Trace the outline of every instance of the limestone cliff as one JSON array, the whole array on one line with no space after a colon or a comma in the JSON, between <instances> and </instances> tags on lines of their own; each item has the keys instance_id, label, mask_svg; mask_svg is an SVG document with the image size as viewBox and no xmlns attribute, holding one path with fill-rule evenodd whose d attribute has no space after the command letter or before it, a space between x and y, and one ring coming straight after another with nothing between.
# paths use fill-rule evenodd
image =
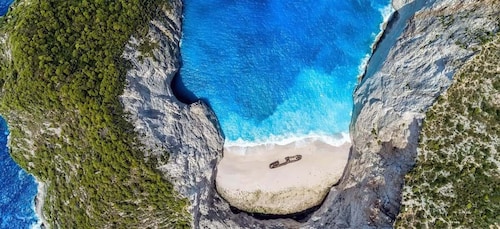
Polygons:
<instances>
[{"instance_id":1,"label":"limestone cliff","mask_svg":"<svg viewBox=\"0 0 500 229\"><path fill-rule=\"evenodd\" d=\"M127 74L127 86L121 98L129 117L139 134L139 137L146 147L147 157L159 159L159 169L172 181L179 192L191 200L191 211L196 219L203 205L199 202L207 200L207 196L213 192L214 167L221 154L223 140L215 116L208 106L201 102L197 102L189 105L181 102L173 95L170 85L172 79L179 69L179 45L181 34L182 1L172 1L171 5L173 9L163 9L163 14L158 18L150 23L149 41L142 41L132 38L124 54L124 58L130 60L133 66ZM157 43L160 48L153 50L152 57L138 51L137 47L145 42Z\"/></svg>"},{"instance_id":2,"label":"limestone cliff","mask_svg":"<svg viewBox=\"0 0 500 229\"><path fill-rule=\"evenodd\" d=\"M403 178L415 162L417 144L420 125L426 110L440 93L444 92L450 84L454 73L474 54L474 46L480 43L479 35L487 31L497 31L499 25L488 15L495 14L495 9L489 8L487 3L470 0L394 1L393 5L397 9L369 62L366 72L354 94L355 103L351 128L351 134L354 145L351 151L350 160L340 184L334 187L320 208L311 215L299 222L291 219L260 220L243 212L232 211L229 206L217 193L214 186L215 166L222 156L223 141L216 118L210 108L201 102L187 105L177 101L169 85L179 69L179 45L181 34L182 1L174 0L173 10L164 10L165 14L150 23L149 41L140 41L132 38L124 56L134 64L127 74L127 86L121 99L151 157L160 158L168 152L171 157L167 160L160 159L160 169L174 184L177 190L191 201L192 228L350 228L391 227L399 211ZM151 42L160 44L151 57L139 52L136 47L144 42Z\"/></svg>"},{"instance_id":3,"label":"limestone cliff","mask_svg":"<svg viewBox=\"0 0 500 229\"><path fill-rule=\"evenodd\" d=\"M418 138L425 112L438 96L448 88L456 71L474 54L473 47L481 44L476 34L498 30L498 24L491 15L496 11L484 2L459 0L453 1L417 1L403 6L394 17L371 59L366 73L354 94L355 103L351 128L353 143L352 155L340 186L334 188L322 207L313 217L321 225L334 225L334 227L391 227L394 219L399 212L401 198L400 194L404 176L414 164L417 151ZM464 45L470 47L465 50Z\"/></svg>"}]
</instances>

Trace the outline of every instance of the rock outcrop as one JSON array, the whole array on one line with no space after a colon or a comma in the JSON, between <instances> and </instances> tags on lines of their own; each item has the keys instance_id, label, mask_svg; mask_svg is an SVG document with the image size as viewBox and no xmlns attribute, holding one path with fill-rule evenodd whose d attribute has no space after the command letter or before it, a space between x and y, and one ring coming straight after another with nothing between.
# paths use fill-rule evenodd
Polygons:
<instances>
[{"instance_id":1,"label":"rock outcrop","mask_svg":"<svg viewBox=\"0 0 500 229\"><path fill-rule=\"evenodd\" d=\"M451 83L453 74L474 54L474 45L479 45L481 33L498 30L498 22L492 21L489 16L496 10L489 8L487 1L461 0L410 1L406 0L395 0L393 5L398 10L392 18L371 59L365 74L354 94L355 103L351 128L351 135L354 143L346 170L338 186L333 187L321 207L309 216L299 221L288 218L262 220L243 212L232 211L230 207L215 191L214 182L217 163L222 156L223 139L215 116L208 106L201 102L186 105L177 100L170 87L170 82L179 70L182 4L181 0L173 0L173 10L164 10L165 14L150 23L150 42L157 42L160 48L153 51L153 57L148 57L136 49L143 42L132 38L124 56L132 62L132 68L127 74L127 86L121 99L148 152L146 156L160 158L160 169L173 182L176 189L191 202L190 212L193 216L193 228L348 228L391 227L399 211L401 190L404 174L414 165L420 125L426 110L433 102ZM168 153L168 160L161 158Z\"/></svg>"},{"instance_id":2,"label":"rock outcrop","mask_svg":"<svg viewBox=\"0 0 500 229\"><path fill-rule=\"evenodd\" d=\"M213 180L216 163L221 156L223 139L215 116L208 106L201 101L191 104L184 104L175 97L170 87L170 83L180 67L179 50L181 31L182 1L172 1L171 5L172 9L162 9L163 15L150 22L149 41L140 41L132 37L123 56L132 63L132 69L127 72L127 86L121 99L132 123L139 134L139 138L145 146L146 158L159 160L160 167L158 169L163 172L167 178L173 182L177 190L191 201L192 207L191 211L194 215L203 210L198 208L199 202L207 199L207 195L213 191ZM140 53L137 48L145 42L156 44L161 48L152 51L152 57L145 53Z\"/></svg>"}]
</instances>

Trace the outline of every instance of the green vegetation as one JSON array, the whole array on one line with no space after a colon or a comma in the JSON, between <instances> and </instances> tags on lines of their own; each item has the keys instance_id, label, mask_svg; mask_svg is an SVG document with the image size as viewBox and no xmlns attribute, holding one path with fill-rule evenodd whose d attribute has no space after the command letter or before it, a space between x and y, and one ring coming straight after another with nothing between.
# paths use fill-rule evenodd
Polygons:
<instances>
[{"instance_id":1,"label":"green vegetation","mask_svg":"<svg viewBox=\"0 0 500 229\"><path fill-rule=\"evenodd\" d=\"M189 216L186 209L187 201L178 197L174 192L171 184L155 171L153 162L146 162L132 125L126 121L118 96L123 92L127 63L120 57L130 36L142 37L146 34L149 20L159 14L168 4L166 0L117 0L113 1L97 0L32 0L19 2L0 25L0 84L1 88L0 113L8 120L11 131L11 142L12 156L24 168L49 185L44 212L50 223L57 228L147 228L151 227L170 228L189 227ZM152 49L155 45L149 45L143 49Z\"/></svg>"},{"instance_id":2,"label":"green vegetation","mask_svg":"<svg viewBox=\"0 0 500 229\"><path fill-rule=\"evenodd\" d=\"M416 167L406 177L406 182L403 193L403 207L395 225L399 228L493 228L500 227L500 111L500 69L498 64L500 59L500 35L491 37L492 41L484 45L479 53L454 76L455 83L444 93L427 113L421 134Z\"/></svg>"}]
</instances>

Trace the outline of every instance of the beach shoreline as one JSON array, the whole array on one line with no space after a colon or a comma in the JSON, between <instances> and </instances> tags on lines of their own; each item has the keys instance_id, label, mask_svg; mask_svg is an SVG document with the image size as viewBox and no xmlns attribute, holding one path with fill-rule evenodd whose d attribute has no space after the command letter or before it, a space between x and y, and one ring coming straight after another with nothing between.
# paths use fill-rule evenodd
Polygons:
<instances>
[{"instance_id":1,"label":"beach shoreline","mask_svg":"<svg viewBox=\"0 0 500 229\"><path fill-rule=\"evenodd\" d=\"M306 210L320 204L332 187L338 183L342 176L348 161L351 145L350 134L342 133L342 137L336 136L309 136L278 139L272 138L267 142L226 141L224 145L223 157L217 166L216 187L220 195L233 206L244 211L268 214L290 214ZM380 10L384 20L380 25L380 31L375 37L371 47L371 52L360 62L358 81L366 74L369 62L383 37L389 24L394 17L396 8L391 4ZM295 156L300 154L301 160L273 169L269 168L271 162L283 163L285 157Z\"/></svg>"},{"instance_id":2,"label":"beach shoreline","mask_svg":"<svg viewBox=\"0 0 500 229\"><path fill-rule=\"evenodd\" d=\"M234 141L225 139L227 140L224 143L224 147L232 149L231 152L236 152L238 148L243 150L249 147L260 147L264 146L268 147L272 147L276 145L282 146L292 144L299 144L302 142L320 141L333 146L340 146L346 143L350 143L351 141L349 134L347 132L343 132L335 135L329 135L318 133L310 133L306 135L302 135L298 136L294 135L284 136L269 136L267 141L247 141L240 139Z\"/></svg>"},{"instance_id":3,"label":"beach shoreline","mask_svg":"<svg viewBox=\"0 0 500 229\"><path fill-rule=\"evenodd\" d=\"M290 214L303 211L319 205L328 193L331 187L339 181L343 174L349 155L351 145L349 141L341 145L332 145L317 138L308 138L283 145L273 144L265 144L248 147L244 146L234 146L224 147L224 156L217 166L216 185L219 194L233 206L241 210L269 214ZM293 162L285 163L285 157L293 157L300 155L300 159ZM285 165L270 169L270 164L277 161Z\"/></svg>"}]
</instances>

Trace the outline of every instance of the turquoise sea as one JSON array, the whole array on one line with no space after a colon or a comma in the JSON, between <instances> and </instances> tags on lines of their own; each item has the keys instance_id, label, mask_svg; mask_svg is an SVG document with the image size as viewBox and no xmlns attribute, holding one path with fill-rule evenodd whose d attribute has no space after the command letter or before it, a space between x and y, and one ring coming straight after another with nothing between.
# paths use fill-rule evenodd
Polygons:
<instances>
[{"instance_id":1,"label":"turquoise sea","mask_svg":"<svg viewBox=\"0 0 500 229\"><path fill-rule=\"evenodd\" d=\"M352 94L363 65L371 51L371 46L381 30L381 24L391 11L390 0L293 0L185 0L184 4L183 33L181 48L182 66L179 76L174 79L174 89L179 97L186 102L192 102L200 98L210 104L217 116L226 139L226 144L242 145L256 143L280 142L307 137L322 137L349 140L348 131L353 105Z\"/></svg>"}]
</instances>

